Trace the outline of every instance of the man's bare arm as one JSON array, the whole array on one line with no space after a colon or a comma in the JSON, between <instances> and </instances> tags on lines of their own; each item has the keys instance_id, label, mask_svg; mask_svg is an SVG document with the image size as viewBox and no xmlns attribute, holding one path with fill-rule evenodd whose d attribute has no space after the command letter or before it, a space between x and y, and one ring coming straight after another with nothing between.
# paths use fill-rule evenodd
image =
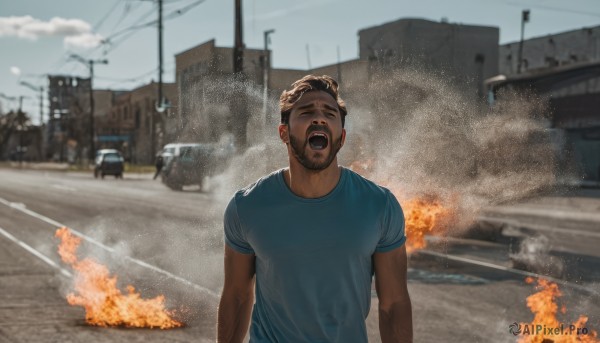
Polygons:
<instances>
[{"instance_id":1,"label":"man's bare arm","mask_svg":"<svg viewBox=\"0 0 600 343\"><path fill-rule=\"evenodd\" d=\"M413 335L412 324L412 315L411 304L407 286L407 257L405 245L388 252L374 254L374 262L376 285L376 289L379 300L379 326L381 339L383 343L400 342L412 342Z\"/></svg>"},{"instance_id":2,"label":"man's bare arm","mask_svg":"<svg viewBox=\"0 0 600 343\"><path fill-rule=\"evenodd\" d=\"M233 343L242 342L246 334L250 320L254 297L255 254L242 254L237 252L225 244L225 253L224 262L225 276L224 285L218 309L217 334L217 343Z\"/></svg>"}]
</instances>

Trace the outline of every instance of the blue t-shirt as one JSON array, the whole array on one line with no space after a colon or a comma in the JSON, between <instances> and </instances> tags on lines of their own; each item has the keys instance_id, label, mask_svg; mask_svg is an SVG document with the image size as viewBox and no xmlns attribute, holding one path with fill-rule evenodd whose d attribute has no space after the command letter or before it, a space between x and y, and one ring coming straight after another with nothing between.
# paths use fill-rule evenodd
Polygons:
<instances>
[{"instance_id":1,"label":"blue t-shirt","mask_svg":"<svg viewBox=\"0 0 600 343\"><path fill-rule=\"evenodd\" d=\"M372 255L376 252L386 252L400 247L405 242L404 217L398 201L388 189L381 187L346 168L342 168L340 180L334 189L324 197L312 199L303 198L293 194L285 182L282 169L260 179L255 183L237 192L228 205L224 218L226 244L239 253L256 255L256 302L253 309L249 342L367 342L366 319L370 309L372 277L374 273Z\"/></svg>"}]
</instances>

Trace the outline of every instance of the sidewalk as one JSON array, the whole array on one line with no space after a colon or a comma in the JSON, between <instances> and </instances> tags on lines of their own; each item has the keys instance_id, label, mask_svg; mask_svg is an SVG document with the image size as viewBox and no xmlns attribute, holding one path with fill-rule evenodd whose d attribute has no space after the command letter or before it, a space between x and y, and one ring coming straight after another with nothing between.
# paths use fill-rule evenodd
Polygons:
<instances>
[{"instance_id":1,"label":"sidewalk","mask_svg":"<svg viewBox=\"0 0 600 343\"><path fill-rule=\"evenodd\" d=\"M9 161L11 162L0 162L0 167L3 168L26 169L37 170L60 171L69 171L69 163L42 162L38 163L22 162L23 163Z\"/></svg>"},{"instance_id":2,"label":"sidewalk","mask_svg":"<svg viewBox=\"0 0 600 343\"><path fill-rule=\"evenodd\" d=\"M0 168L8 168L19 169L34 170L55 171L86 172L92 172L94 168L93 163L86 167L85 165L54 162L21 162L6 161L4 162L0 162ZM138 165L127 163L125 163L125 173L134 173L149 174L155 172L155 167L148 165Z\"/></svg>"},{"instance_id":3,"label":"sidewalk","mask_svg":"<svg viewBox=\"0 0 600 343\"><path fill-rule=\"evenodd\" d=\"M484 209L480 216L480 221L494 221L494 220L510 222L514 226L515 222L524 227L546 227L578 231L579 230L589 231L593 236L596 232L600 239L600 191L594 192L588 189L583 197L581 194L574 194L567 196L550 196L534 198L514 204L490 207Z\"/></svg>"}]
</instances>

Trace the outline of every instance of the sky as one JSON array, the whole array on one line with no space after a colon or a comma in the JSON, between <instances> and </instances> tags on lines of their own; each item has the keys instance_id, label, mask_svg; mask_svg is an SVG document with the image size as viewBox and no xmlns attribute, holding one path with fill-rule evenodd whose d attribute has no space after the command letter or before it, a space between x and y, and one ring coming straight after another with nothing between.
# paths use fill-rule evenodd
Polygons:
<instances>
[{"instance_id":1,"label":"sky","mask_svg":"<svg viewBox=\"0 0 600 343\"><path fill-rule=\"evenodd\" d=\"M19 84L24 81L36 87L45 86L48 73L89 77L87 66L67 57L74 53L89 59L106 59L109 63L95 65L94 88L128 90L158 79L158 44L156 24L142 25L157 19L157 0L0 0L0 94L12 97L25 96L22 109L31 115L34 123L39 123L39 93ZM369 1L349 0L243 0L244 40L248 48L263 48L263 31L274 28L275 33L271 35L272 63L275 68L307 69L309 61L312 67L336 63L338 46L342 62L358 57L358 30L403 18L421 18L436 21L445 18L451 23L500 27L500 44L520 40L521 12L525 8L531 10L530 22L526 24L525 39L529 38L600 25L600 0L373 0ZM164 82L174 82L174 55L214 38L218 46L232 46L234 36L234 0L164 0ZM17 101L8 101L0 97L3 112L17 108ZM46 119L48 101L45 94L44 108Z\"/></svg>"}]
</instances>

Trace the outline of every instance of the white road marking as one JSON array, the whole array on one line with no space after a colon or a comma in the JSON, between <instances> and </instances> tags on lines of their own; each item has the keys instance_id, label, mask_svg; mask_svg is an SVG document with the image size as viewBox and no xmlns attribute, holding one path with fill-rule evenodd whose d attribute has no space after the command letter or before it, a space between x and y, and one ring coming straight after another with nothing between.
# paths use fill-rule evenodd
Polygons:
<instances>
[{"instance_id":1,"label":"white road marking","mask_svg":"<svg viewBox=\"0 0 600 343\"><path fill-rule=\"evenodd\" d=\"M63 190L70 191L77 191L77 189L72 187L62 185L58 184L53 184L52 187Z\"/></svg>"},{"instance_id":2,"label":"white road marking","mask_svg":"<svg viewBox=\"0 0 600 343\"><path fill-rule=\"evenodd\" d=\"M43 261L49 265L59 270L65 276L71 278L72 274L67 270L61 267L49 258L37 250L18 239L0 227L0 233L29 252Z\"/></svg>"},{"instance_id":3,"label":"white road marking","mask_svg":"<svg viewBox=\"0 0 600 343\"><path fill-rule=\"evenodd\" d=\"M26 206L26 205L22 203L12 202L10 204L11 209L12 208L25 208Z\"/></svg>"},{"instance_id":4,"label":"white road marking","mask_svg":"<svg viewBox=\"0 0 600 343\"><path fill-rule=\"evenodd\" d=\"M125 255L122 257L131 262L159 273L186 285L192 287L213 297L218 299L219 295L213 291L162 269L138 259ZM48 217L28 209L22 204L24 206L13 206L14 203L0 197L0 203L12 208L16 209L22 212L56 227L66 227L68 226ZM111 253L116 254L116 250L86 235L72 228L69 228L73 234Z\"/></svg>"},{"instance_id":5,"label":"white road marking","mask_svg":"<svg viewBox=\"0 0 600 343\"><path fill-rule=\"evenodd\" d=\"M600 295L600 292L589 288L560 279L535 273L517 269L494 264L492 263L481 261L463 257L451 255L423 249L424 250L419 250L415 253L420 253L466 263L504 271L516 274L538 278L542 278L555 283L585 291L596 295Z\"/></svg>"}]
</instances>

